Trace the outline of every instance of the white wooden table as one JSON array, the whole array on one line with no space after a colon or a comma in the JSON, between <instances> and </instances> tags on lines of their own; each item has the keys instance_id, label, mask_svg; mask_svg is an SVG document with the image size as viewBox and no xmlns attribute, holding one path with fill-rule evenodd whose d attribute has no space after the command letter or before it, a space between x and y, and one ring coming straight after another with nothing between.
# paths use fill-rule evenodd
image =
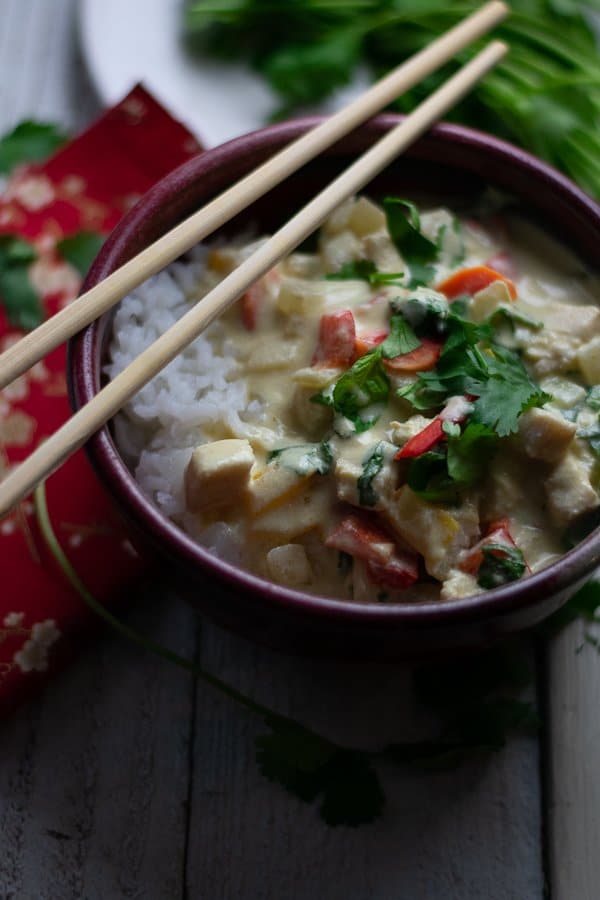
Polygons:
<instances>
[{"instance_id":1,"label":"white wooden table","mask_svg":"<svg viewBox=\"0 0 600 900\"><path fill-rule=\"evenodd\" d=\"M455 772L429 776L381 770L389 804L384 818L370 827L328 829L311 809L258 775L251 742L261 723L179 671L107 634L46 690L43 696L3 724L0 740L0 900L114 900L118 898L236 900L539 900L550 890L553 900L593 900L600 895L598 852L600 848L600 781L596 773L600 735L600 661L593 651L575 653L581 639L579 625L556 640L538 677L539 695L547 711L542 739L518 738L487 762L467 765ZM190 655L253 696L347 743L375 745L412 734L418 721L408 696L407 673L398 667L359 667L310 663L277 656L200 622L183 603L161 591L140 598L140 608L128 618L157 638ZM99 111L77 50L75 19L77 0L0 0L0 132L27 116L57 121L77 130Z\"/></svg>"}]
</instances>

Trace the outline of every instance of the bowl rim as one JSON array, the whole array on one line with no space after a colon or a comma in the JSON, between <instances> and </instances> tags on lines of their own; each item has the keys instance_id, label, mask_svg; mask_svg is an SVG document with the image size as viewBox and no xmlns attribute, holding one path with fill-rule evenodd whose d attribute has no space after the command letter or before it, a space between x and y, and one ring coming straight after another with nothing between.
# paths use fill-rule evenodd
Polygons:
<instances>
[{"instance_id":1,"label":"bowl rim","mask_svg":"<svg viewBox=\"0 0 600 900\"><path fill-rule=\"evenodd\" d=\"M216 557L161 513L139 487L121 457L106 424L86 443L85 449L97 474L116 502L152 543L161 545L173 562L201 569L236 591L248 593L275 608L363 625L369 622L387 627L447 625L500 617L538 605L542 594L549 597L586 578L600 563L600 526L549 566L522 580L461 599L404 603L362 603L298 591L272 582ZM313 116L286 121L260 129L198 154L165 176L125 215L107 239L90 270L81 291L87 290L107 276L119 263L129 257L128 244L150 217L170 202L176 193L190 188L201 177L235 160L278 149L324 119ZM557 193L579 217L592 221L600 232L600 205L565 176L532 155L501 139L465 126L443 123L436 125L413 148L430 140L466 146L472 151L517 168L536 179L540 186ZM75 412L98 392L100 332L98 319L69 341L67 376L71 406ZM384 113L354 131L353 135L368 130L376 137L396 125L402 116Z\"/></svg>"}]
</instances>

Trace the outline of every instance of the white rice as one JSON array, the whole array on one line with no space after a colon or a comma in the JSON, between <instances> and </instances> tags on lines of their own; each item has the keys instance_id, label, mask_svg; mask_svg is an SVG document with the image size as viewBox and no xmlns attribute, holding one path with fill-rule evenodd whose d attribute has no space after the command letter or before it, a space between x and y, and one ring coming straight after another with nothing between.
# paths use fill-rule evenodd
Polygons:
<instances>
[{"instance_id":1,"label":"white rice","mask_svg":"<svg viewBox=\"0 0 600 900\"><path fill-rule=\"evenodd\" d=\"M234 347L224 337L221 324L217 320L132 399L115 420L115 435L118 446L140 486L164 514L176 521L215 552L234 561L239 562L239 546L235 529L221 522L199 531L195 517L186 514L183 491L183 474L194 447L210 437L206 430L216 423L226 427L235 437L248 437L260 423L263 411L255 401L249 407L245 382L236 378L237 365ZM192 307L212 285L206 282L205 249L198 247L186 261L175 263L143 284L122 301L115 316L106 374L112 379Z\"/></svg>"}]
</instances>

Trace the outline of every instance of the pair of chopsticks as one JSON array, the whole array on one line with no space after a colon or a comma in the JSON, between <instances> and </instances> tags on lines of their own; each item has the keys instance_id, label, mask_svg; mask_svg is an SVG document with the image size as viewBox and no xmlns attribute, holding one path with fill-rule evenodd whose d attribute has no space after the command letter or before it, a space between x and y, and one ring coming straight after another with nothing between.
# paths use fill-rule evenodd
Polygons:
<instances>
[{"instance_id":1,"label":"pair of chopsticks","mask_svg":"<svg viewBox=\"0 0 600 900\"><path fill-rule=\"evenodd\" d=\"M283 257L292 251L330 215L337 206L360 190L463 97L508 52L505 43L493 41L327 187L105 387L0 483L0 517L6 514L38 484L53 472L213 321ZM122 299L126 294L187 251L296 170L426 77L505 18L509 8L499 0L493 0L385 77L354 102L294 142L172 230L18 342L0 356L0 389Z\"/></svg>"}]
</instances>

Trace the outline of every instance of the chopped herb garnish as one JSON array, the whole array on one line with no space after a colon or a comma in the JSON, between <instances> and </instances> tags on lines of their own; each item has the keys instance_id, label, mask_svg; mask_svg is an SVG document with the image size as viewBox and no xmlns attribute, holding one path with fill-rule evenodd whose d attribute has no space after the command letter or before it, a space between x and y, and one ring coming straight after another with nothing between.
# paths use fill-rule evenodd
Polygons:
<instances>
[{"instance_id":1,"label":"chopped herb garnish","mask_svg":"<svg viewBox=\"0 0 600 900\"><path fill-rule=\"evenodd\" d=\"M514 328L517 324L528 328L532 330L540 330L544 327L542 322L534 319L519 311L513 307L505 306L500 306L487 320L488 324L494 327L499 320L505 320Z\"/></svg>"},{"instance_id":2,"label":"chopped herb garnish","mask_svg":"<svg viewBox=\"0 0 600 900\"><path fill-rule=\"evenodd\" d=\"M362 259L345 263L337 272L325 274L326 279L331 280L364 280L373 286L382 285L400 285L404 273L400 272L392 273L380 272L372 260Z\"/></svg>"},{"instance_id":3,"label":"chopped herb garnish","mask_svg":"<svg viewBox=\"0 0 600 900\"><path fill-rule=\"evenodd\" d=\"M390 322L390 332L383 342L379 345L378 349L384 357L389 359L409 353L421 345L421 341L417 338L409 324L405 320L402 315L392 315Z\"/></svg>"},{"instance_id":4,"label":"chopped herb garnish","mask_svg":"<svg viewBox=\"0 0 600 900\"><path fill-rule=\"evenodd\" d=\"M578 429L576 433L577 437L586 440L594 455L600 459L600 416L599 414L597 423L587 427Z\"/></svg>"},{"instance_id":5,"label":"chopped herb garnish","mask_svg":"<svg viewBox=\"0 0 600 900\"><path fill-rule=\"evenodd\" d=\"M414 329L417 333L438 334L443 331L445 321L449 314L450 309L448 301L444 295L430 288L418 287L404 300L393 300L391 304L393 311L401 314Z\"/></svg>"},{"instance_id":6,"label":"chopped herb garnish","mask_svg":"<svg viewBox=\"0 0 600 900\"><path fill-rule=\"evenodd\" d=\"M35 248L22 238L11 235L2 235L0 239L0 302L4 308L10 325L25 330L32 330L43 321L44 313L40 297L30 280L29 267L37 257Z\"/></svg>"},{"instance_id":7,"label":"chopped herb garnish","mask_svg":"<svg viewBox=\"0 0 600 900\"><path fill-rule=\"evenodd\" d=\"M519 579L526 572L526 566L523 555L520 549L516 547L511 547L503 544L489 543L480 548L484 558L480 566L477 581L478 585L485 589L491 589Z\"/></svg>"},{"instance_id":8,"label":"chopped herb garnish","mask_svg":"<svg viewBox=\"0 0 600 900\"><path fill-rule=\"evenodd\" d=\"M362 416L368 407L387 401L389 394L389 380L382 365L380 346L359 358L338 380L333 386L311 398L315 402L332 407L336 413L348 420L357 432L365 431L377 421L378 415Z\"/></svg>"},{"instance_id":9,"label":"chopped herb garnish","mask_svg":"<svg viewBox=\"0 0 600 900\"><path fill-rule=\"evenodd\" d=\"M386 215L389 234L410 269L410 276L409 287L415 287L428 284L432 279L435 273L435 268L432 264L438 257L438 248L436 244L428 239L420 230L420 219L417 207L408 200L388 196L384 201L384 208Z\"/></svg>"},{"instance_id":10,"label":"chopped herb garnish","mask_svg":"<svg viewBox=\"0 0 600 900\"><path fill-rule=\"evenodd\" d=\"M482 478L497 444L497 436L483 424L469 423L462 432L458 423L444 422L443 426L448 442L411 460L407 472L407 483L415 493L427 501L454 503L458 502L460 490L472 486Z\"/></svg>"},{"instance_id":11,"label":"chopped herb garnish","mask_svg":"<svg viewBox=\"0 0 600 900\"><path fill-rule=\"evenodd\" d=\"M589 391L586 398L586 403L591 409L600 411L600 385L594 385Z\"/></svg>"},{"instance_id":12,"label":"chopped herb garnish","mask_svg":"<svg viewBox=\"0 0 600 900\"><path fill-rule=\"evenodd\" d=\"M357 482L359 494L360 505L372 507L377 503L378 496L373 487L373 479L382 469L385 459L384 449L385 443L381 441L370 451L363 464L363 471Z\"/></svg>"},{"instance_id":13,"label":"chopped herb garnish","mask_svg":"<svg viewBox=\"0 0 600 900\"><path fill-rule=\"evenodd\" d=\"M475 399L470 421L489 427L500 437L516 432L518 417L529 408L541 405L553 399L531 379L518 356L509 350L491 342L489 326L477 326L451 314L448 318L448 336L436 369L430 372L421 373L415 383L399 391L398 395L408 400L418 409L431 409L442 406L451 395L472 395Z\"/></svg>"},{"instance_id":14,"label":"chopped herb garnish","mask_svg":"<svg viewBox=\"0 0 600 900\"><path fill-rule=\"evenodd\" d=\"M327 475L331 469L334 457L328 440L317 444L310 444L298 445L277 449L270 452L267 457L267 462L275 461L279 464L291 469L301 476L308 476L314 474Z\"/></svg>"}]
</instances>

